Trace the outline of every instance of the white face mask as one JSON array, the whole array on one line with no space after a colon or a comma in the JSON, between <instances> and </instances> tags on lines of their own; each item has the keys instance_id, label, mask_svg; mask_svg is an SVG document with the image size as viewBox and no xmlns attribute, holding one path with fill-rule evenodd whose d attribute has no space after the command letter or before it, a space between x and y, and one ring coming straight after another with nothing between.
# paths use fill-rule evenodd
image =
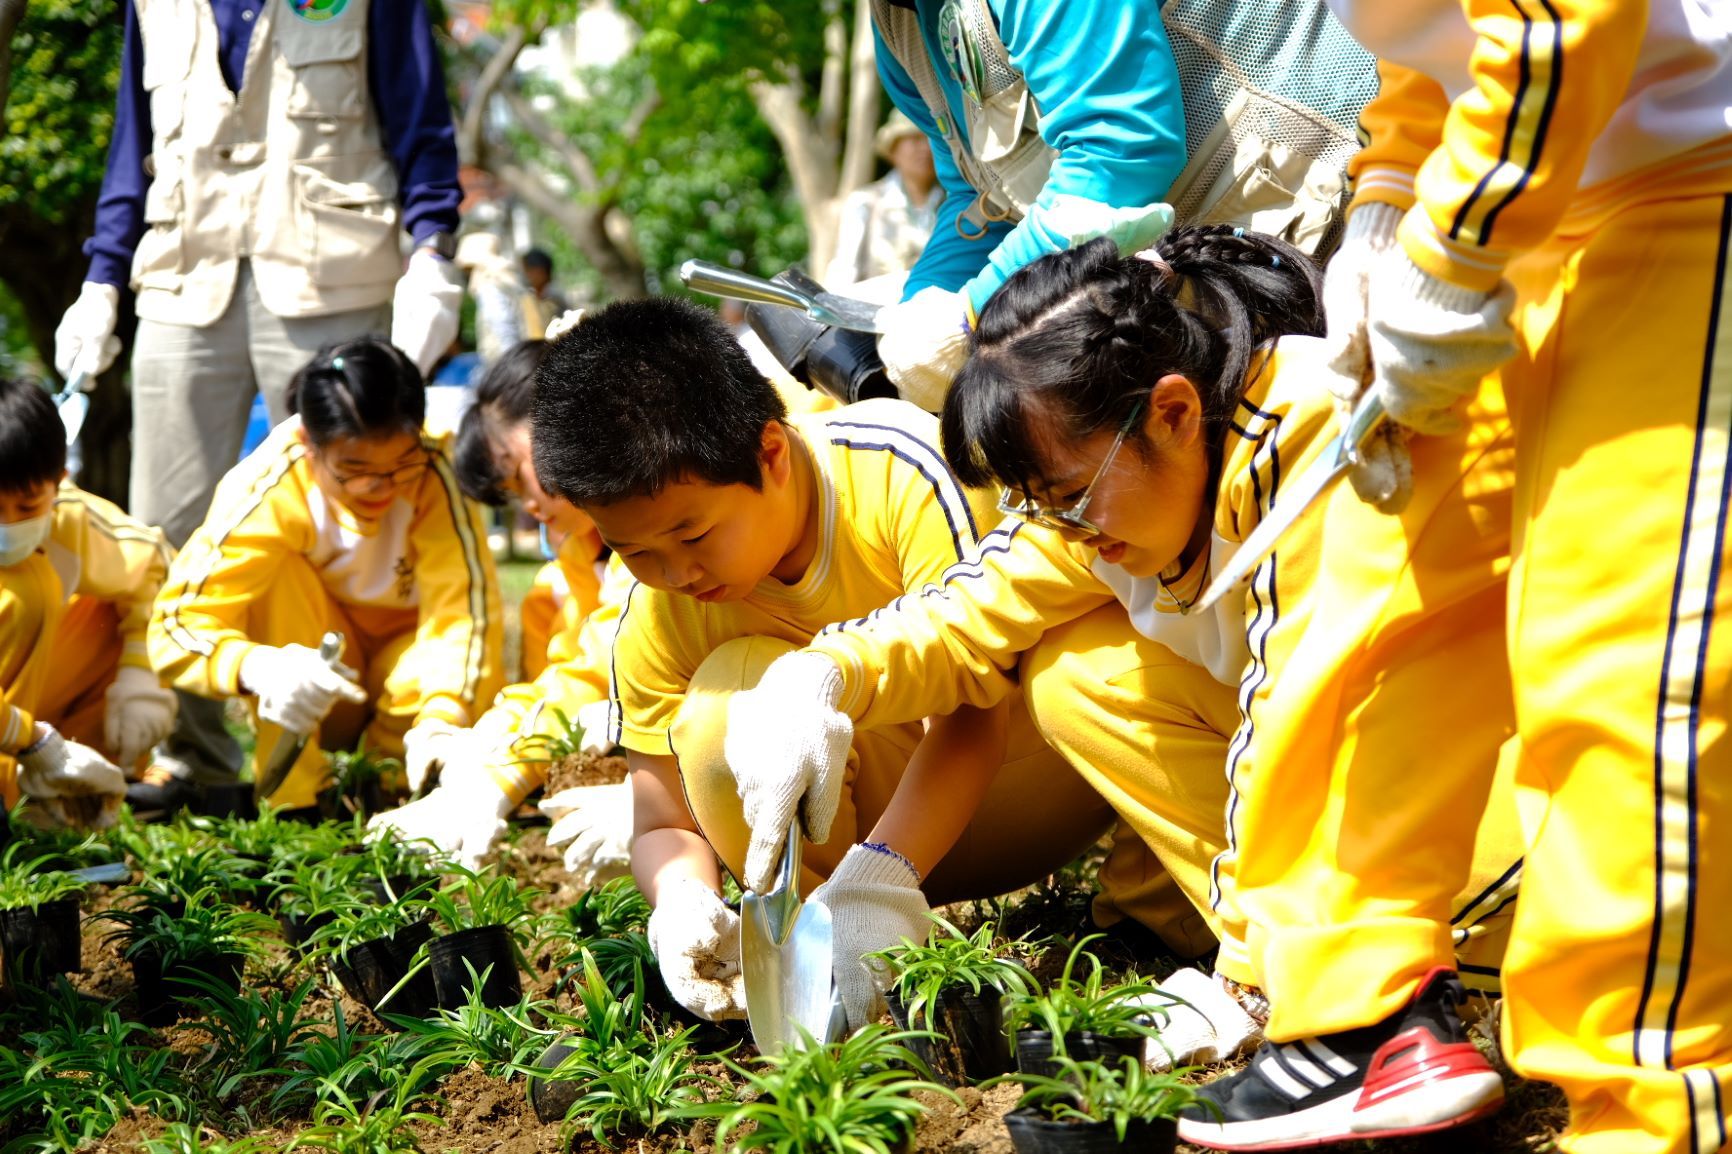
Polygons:
<instances>
[{"instance_id":1,"label":"white face mask","mask_svg":"<svg viewBox=\"0 0 1732 1154\"><path fill-rule=\"evenodd\" d=\"M0 567L9 567L21 563L47 538L52 524L52 511L35 518L10 524L0 524Z\"/></svg>"}]
</instances>

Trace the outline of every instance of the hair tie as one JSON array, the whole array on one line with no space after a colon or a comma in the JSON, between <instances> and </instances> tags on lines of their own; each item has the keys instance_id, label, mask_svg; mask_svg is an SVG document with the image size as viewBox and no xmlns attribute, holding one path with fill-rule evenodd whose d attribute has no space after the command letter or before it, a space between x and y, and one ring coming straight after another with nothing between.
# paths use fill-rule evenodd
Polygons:
<instances>
[{"instance_id":1,"label":"hair tie","mask_svg":"<svg viewBox=\"0 0 1732 1154\"><path fill-rule=\"evenodd\" d=\"M1170 264L1153 245L1149 247L1138 251L1132 254L1134 259L1141 260L1151 264L1163 273L1172 273L1173 269Z\"/></svg>"},{"instance_id":2,"label":"hair tie","mask_svg":"<svg viewBox=\"0 0 1732 1154\"><path fill-rule=\"evenodd\" d=\"M1281 267L1281 258L1277 255L1272 255L1271 260L1271 268L1277 269Z\"/></svg>"},{"instance_id":3,"label":"hair tie","mask_svg":"<svg viewBox=\"0 0 1732 1154\"><path fill-rule=\"evenodd\" d=\"M340 356L332 358L331 366L335 371L342 372L344 369L344 358Z\"/></svg>"},{"instance_id":4,"label":"hair tie","mask_svg":"<svg viewBox=\"0 0 1732 1154\"><path fill-rule=\"evenodd\" d=\"M1242 238L1245 231L1243 227L1235 227L1232 232L1232 236L1235 238Z\"/></svg>"}]
</instances>

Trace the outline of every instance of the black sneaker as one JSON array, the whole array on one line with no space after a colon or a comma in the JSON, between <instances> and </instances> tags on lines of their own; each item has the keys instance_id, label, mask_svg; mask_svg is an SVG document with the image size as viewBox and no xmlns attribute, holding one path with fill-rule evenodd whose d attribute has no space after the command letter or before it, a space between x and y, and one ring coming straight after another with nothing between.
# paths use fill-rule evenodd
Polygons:
<instances>
[{"instance_id":1,"label":"black sneaker","mask_svg":"<svg viewBox=\"0 0 1732 1154\"><path fill-rule=\"evenodd\" d=\"M145 822L170 820L181 808L192 804L198 797L197 787L190 781L180 776L170 767L154 761L143 773L138 781L127 783L126 800L138 819Z\"/></svg>"},{"instance_id":2,"label":"black sneaker","mask_svg":"<svg viewBox=\"0 0 1732 1154\"><path fill-rule=\"evenodd\" d=\"M1247 1068L1201 1088L1204 1104L1188 1107L1177 1121L1181 1140L1204 1148L1233 1151L1283 1150L1435 1131L1461 1125L1494 1113L1503 1101L1503 1080L1466 1036L1456 1009L1466 994L1454 971L1440 968L1429 973L1413 1001L1397 1015L1371 1026L1285 1043L1264 1042Z\"/></svg>"}]
</instances>

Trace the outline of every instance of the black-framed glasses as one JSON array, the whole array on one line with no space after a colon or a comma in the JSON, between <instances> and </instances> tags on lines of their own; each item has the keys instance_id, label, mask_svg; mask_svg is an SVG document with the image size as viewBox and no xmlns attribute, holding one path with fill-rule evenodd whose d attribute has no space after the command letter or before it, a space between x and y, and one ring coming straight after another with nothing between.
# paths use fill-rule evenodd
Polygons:
<instances>
[{"instance_id":1,"label":"black-framed glasses","mask_svg":"<svg viewBox=\"0 0 1732 1154\"><path fill-rule=\"evenodd\" d=\"M1123 423L1102 462L1077 502L1066 510L1045 509L1025 494L1019 497L1008 486L1001 491L998 506L999 513L1012 515L1034 524L1053 529L1068 536L1090 537L1100 535L1103 531L1086 517L1086 511L1099 484L1108 471L1143 411L1144 401L1139 400Z\"/></svg>"},{"instance_id":2,"label":"black-framed glasses","mask_svg":"<svg viewBox=\"0 0 1732 1154\"><path fill-rule=\"evenodd\" d=\"M341 472L321 455L320 459L331 476L346 493L359 496L377 487L400 487L409 485L420 479L431 463L424 453L421 458L385 472L367 471L348 473Z\"/></svg>"}]
</instances>

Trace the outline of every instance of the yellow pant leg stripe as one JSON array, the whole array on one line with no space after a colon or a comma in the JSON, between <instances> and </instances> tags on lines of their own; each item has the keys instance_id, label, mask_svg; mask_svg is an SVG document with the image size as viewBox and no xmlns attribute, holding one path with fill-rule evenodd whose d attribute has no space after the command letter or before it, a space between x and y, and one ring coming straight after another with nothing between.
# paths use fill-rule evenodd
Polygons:
<instances>
[{"instance_id":1,"label":"yellow pant leg stripe","mask_svg":"<svg viewBox=\"0 0 1732 1154\"><path fill-rule=\"evenodd\" d=\"M1635 1024L1634 1059L1639 1066L1668 1067L1672 1064L1672 1032L1687 979L1694 926L1698 828L1696 771L1700 695L1725 540L1732 427L1732 320L1723 308L1729 296L1728 238L1732 233L1732 197L1723 210L1716 274L1716 298L1712 306L1698 410L1696 435L1665 650L1654 758L1656 885L1654 919L1645 981Z\"/></svg>"}]
</instances>

